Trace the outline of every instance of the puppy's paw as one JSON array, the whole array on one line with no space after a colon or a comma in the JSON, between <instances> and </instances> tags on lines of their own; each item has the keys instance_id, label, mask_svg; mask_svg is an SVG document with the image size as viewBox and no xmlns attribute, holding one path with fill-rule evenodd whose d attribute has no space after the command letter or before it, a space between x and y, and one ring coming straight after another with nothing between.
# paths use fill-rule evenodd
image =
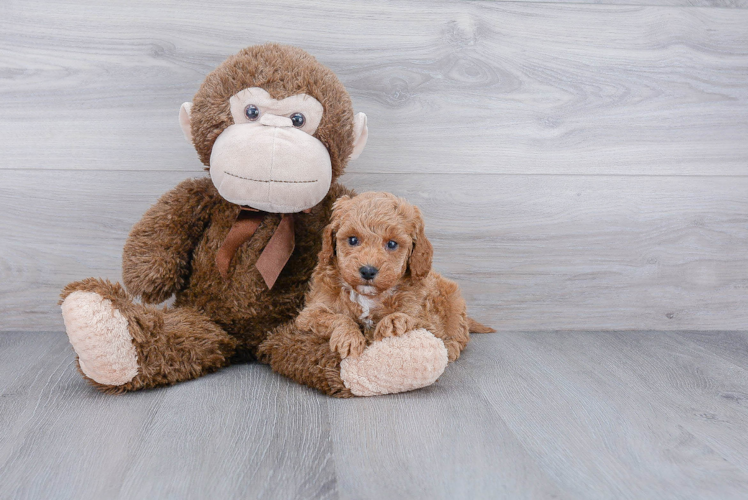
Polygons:
<instances>
[{"instance_id":1,"label":"puppy's paw","mask_svg":"<svg viewBox=\"0 0 748 500\"><path fill-rule=\"evenodd\" d=\"M397 312L385 316L378 324L374 333L374 340L378 341L388 337L392 337L399 336L408 331L413 330L419 327L418 321L412 317L404 313Z\"/></svg>"},{"instance_id":2,"label":"puppy's paw","mask_svg":"<svg viewBox=\"0 0 748 500\"><path fill-rule=\"evenodd\" d=\"M448 359L450 363L456 361L460 356L462 350L465 346L452 339L448 340L442 339L447 349L448 355Z\"/></svg>"},{"instance_id":3,"label":"puppy's paw","mask_svg":"<svg viewBox=\"0 0 748 500\"><path fill-rule=\"evenodd\" d=\"M339 327L334 329L329 342L331 350L338 353L343 360L350 356L357 357L362 354L366 346L366 340L362 333L357 329L346 327Z\"/></svg>"}]
</instances>

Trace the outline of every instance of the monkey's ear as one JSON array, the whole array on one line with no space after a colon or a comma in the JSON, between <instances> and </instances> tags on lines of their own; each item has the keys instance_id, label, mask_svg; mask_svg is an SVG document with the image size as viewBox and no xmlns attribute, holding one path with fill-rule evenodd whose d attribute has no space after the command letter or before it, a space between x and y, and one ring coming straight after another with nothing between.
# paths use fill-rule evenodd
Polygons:
<instances>
[{"instance_id":1,"label":"monkey's ear","mask_svg":"<svg viewBox=\"0 0 748 500\"><path fill-rule=\"evenodd\" d=\"M358 158L362 152L367 142L368 134L367 118L365 114L359 111L354 118L354 134L353 151L349 158L350 160L354 160Z\"/></svg>"},{"instance_id":2,"label":"monkey's ear","mask_svg":"<svg viewBox=\"0 0 748 500\"><path fill-rule=\"evenodd\" d=\"M179 121L184 135L188 142L193 143L192 137L191 126L191 114L192 102L186 102L181 105L179 116Z\"/></svg>"}]
</instances>

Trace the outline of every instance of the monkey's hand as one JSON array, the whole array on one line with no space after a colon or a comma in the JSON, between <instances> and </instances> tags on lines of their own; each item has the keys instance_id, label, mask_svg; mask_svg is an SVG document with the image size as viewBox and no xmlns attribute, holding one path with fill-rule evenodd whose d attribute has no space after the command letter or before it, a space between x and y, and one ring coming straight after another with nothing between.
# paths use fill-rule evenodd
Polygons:
<instances>
[{"instance_id":1,"label":"monkey's hand","mask_svg":"<svg viewBox=\"0 0 748 500\"><path fill-rule=\"evenodd\" d=\"M188 278L191 254L203 233L209 217L210 199L208 192L211 182L209 178L185 180L158 200L132 229L123 250L123 277L124 283L129 292L140 297L147 303L161 303L182 288Z\"/></svg>"},{"instance_id":2,"label":"monkey's hand","mask_svg":"<svg viewBox=\"0 0 748 500\"><path fill-rule=\"evenodd\" d=\"M374 340L377 341L387 337L399 336L408 331L421 327L420 323L414 318L404 313L397 312L385 316L377 325L374 334Z\"/></svg>"}]
</instances>

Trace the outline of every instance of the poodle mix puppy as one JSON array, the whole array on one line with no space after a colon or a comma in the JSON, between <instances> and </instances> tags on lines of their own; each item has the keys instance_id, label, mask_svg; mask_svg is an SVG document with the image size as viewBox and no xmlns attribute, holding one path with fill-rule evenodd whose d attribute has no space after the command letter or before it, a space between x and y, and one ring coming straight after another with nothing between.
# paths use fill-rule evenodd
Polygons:
<instances>
[{"instance_id":1,"label":"poodle mix puppy","mask_svg":"<svg viewBox=\"0 0 748 500\"><path fill-rule=\"evenodd\" d=\"M431 270L433 248L424 233L424 222L418 208L389 193L369 192L352 197L345 195L334 203L331 222L324 230L323 243L304 308L296 320L296 327L328 339L330 348L342 358L358 358L368 345L418 329L425 329L443 342L449 362L455 361L469 341L469 333L487 333L493 330L469 318L457 284Z\"/></svg>"}]
</instances>

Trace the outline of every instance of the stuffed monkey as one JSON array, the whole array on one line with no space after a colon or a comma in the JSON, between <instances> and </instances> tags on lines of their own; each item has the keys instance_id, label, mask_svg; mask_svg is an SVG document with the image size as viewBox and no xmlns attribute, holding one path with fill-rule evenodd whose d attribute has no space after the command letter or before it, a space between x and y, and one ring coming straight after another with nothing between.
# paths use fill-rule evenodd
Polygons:
<instances>
[{"instance_id":1,"label":"stuffed monkey","mask_svg":"<svg viewBox=\"0 0 748 500\"><path fill-rule=\"evenodd\" d=\"M62 292L61 307L67 334L77 356L78 369L87 381L107 394L173 384L200 376L236 362L258 359L295 380L337 397L353 396L341 373L339 356L313 338L290 330L288 325L298 313L321 246L321 233L329 220L333 201L350 191L336 183L348 161L361 154L367 139L366 115L354 115L348 93L334 74L303 50L288 46L269 44L250 47L229 58L205 78L192 103L184 103L178 117L184 133L209 171L209 177L186 180L161 197L132 229L123 251L123 286L93 277L69 284ZM363 355L357 376L387 379L386 392L396 392L430 384L445 368L433 364L433 345L388 345L391 350L410 350L408 368L367 366ZM175 294L173 306L154 307Z\"/></svg>"}]
</instances>

